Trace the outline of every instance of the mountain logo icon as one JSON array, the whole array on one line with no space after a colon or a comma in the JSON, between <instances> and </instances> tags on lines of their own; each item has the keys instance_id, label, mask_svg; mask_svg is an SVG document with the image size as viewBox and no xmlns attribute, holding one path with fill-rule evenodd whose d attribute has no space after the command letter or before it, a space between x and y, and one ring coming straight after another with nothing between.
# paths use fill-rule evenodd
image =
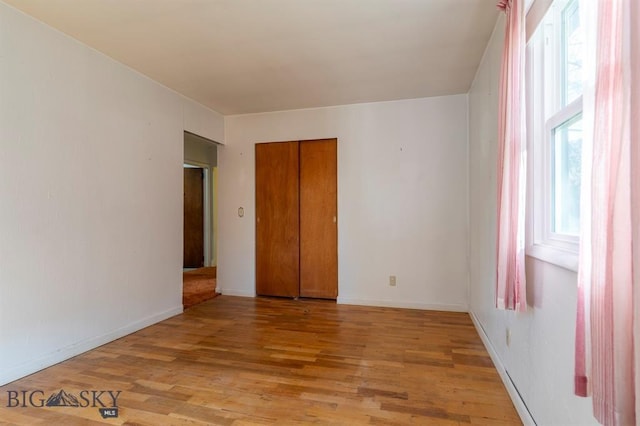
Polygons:
<instances>
[{"instance_id":1,"label":"mountain logo icon","mask_svg":"<svg viewBox=\"0 0 640 426\"><path fill-rule=\"evenodd\" d=\"M79 407L80 405L78 399L73 395L68 393L61 389L60 391L51 395L47 400L45 405L48 407Z\"/></svg>"}]
</instances>

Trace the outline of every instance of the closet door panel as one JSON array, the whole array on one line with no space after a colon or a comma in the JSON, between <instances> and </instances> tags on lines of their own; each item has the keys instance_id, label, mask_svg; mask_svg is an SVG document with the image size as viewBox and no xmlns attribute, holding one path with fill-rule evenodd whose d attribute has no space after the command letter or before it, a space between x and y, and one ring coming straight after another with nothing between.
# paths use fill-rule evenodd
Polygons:
<instances>
[{"instance_id":1,"label":"closet door panel","mask_svg":"<svg viewBox=\"0 0 640 426\"><path fill-rule=\"evenodd\" d=\"M255 148L256 174L256 293L260 295L290 297L298 297L300 277L299 260L299 179L299 142L280 142L278 143L256 144Z\"/></svg>"},{"instance_id":2,"label":"closet door panel","mask_svg":"<svg viewBox=\"0 0 640 426\"><path fill-rule=\"evenodd\" d=\"M337 139L332 139L300 142L300 296L305 297L335 299L338 293L337 220Z\"/></svg>"}]
</instances>

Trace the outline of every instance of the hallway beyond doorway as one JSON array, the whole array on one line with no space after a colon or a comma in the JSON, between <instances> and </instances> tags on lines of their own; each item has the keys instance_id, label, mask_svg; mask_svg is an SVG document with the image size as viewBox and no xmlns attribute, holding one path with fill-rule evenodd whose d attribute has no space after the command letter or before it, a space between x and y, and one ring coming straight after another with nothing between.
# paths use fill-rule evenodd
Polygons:
<instances>
[{"instance_id":1,"label":"hallway beyond doorway","mask_svg":"<svg viewBox=\"0 0 640 426\"><path fill-rule=\"evenodd\" d=\"M216 289L216 281L217 267L205 267L183 272L183 306L185 310L193 306L213 298L217 296Z\"/></svg>"}]
</instances>

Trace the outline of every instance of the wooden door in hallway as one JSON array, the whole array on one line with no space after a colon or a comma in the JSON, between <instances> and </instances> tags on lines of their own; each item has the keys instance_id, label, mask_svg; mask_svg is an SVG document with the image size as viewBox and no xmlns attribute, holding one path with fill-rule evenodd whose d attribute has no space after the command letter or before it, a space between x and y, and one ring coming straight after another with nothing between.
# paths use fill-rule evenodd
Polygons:
<instances>
[{"instance_id":1,"label":"wooden door in hallway","mask_svg":"<svg viewBox=\"0 0 640 426\"><path fill-rule=\"evenodd\" d=\"M256 172L256 293L260 295L290 297L297 297L299 293L299 192L298 184L299 160L298 142L281 142L279 143L257 144L255 150Z\"/></svg>"},{"instance_id":2,"label":"wooden door in hallway","mask_svg":"<svg viewBox=\"0 0 640 426\"><path fill-rule=\"evenodd\" d=\"M203 186L204 170L201 168L184 168L184 212L183 235L183 268L197 268L204 266L204 197Z\"/></svg>"},{"instance_id":3,"label":"wooden door in hallway","mask_svg":"<svg viewBox=\"0 0 640 426\"><path fill-rule=\"evenodd\" d=\"M335 138L326 140L300 142L300 297L306 297L336 299L338 293L337 248L337 142Z\"/></svg>"}]
</instances>

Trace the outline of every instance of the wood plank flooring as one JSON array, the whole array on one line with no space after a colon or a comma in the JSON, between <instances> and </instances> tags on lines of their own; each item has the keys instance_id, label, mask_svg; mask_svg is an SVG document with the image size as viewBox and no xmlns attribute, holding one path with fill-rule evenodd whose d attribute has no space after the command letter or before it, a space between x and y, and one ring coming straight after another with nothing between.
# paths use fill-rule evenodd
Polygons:
<instances>
[{"instance_id":1,"label":"wood plank flooring","mask_svg":"<svg viewBox=\"0 0 640 426\"><path fill-rule=\"evenodd\" d=\"M216 287L217 267L204 267L193 270L183 272L183 304L184 310L217 296L216 291Z\"/></svg>"},{"instance_id":2,"label":"wood plank flooring","mask_svg":"<svg viewBox=\"0 0 640 426\"><path fill-rule=\"evenodd\" d=\"M501 381L467 314L340 305L326 301L249 298L221 296L192 308L182 314L0 388L0 424L54 425L97 424L164 425L368 424L473 425L517 425L521 423ZM29 391L43 390L43 399L62 390L79 398L83 390L121 390L117 401L118 417L103 419L96 407L31 407L28 401ZM22 391L27 391L26 407L6 407L18 401ZM8 404L9 391L19 396Z\"/></svg>"}]
</instances>

